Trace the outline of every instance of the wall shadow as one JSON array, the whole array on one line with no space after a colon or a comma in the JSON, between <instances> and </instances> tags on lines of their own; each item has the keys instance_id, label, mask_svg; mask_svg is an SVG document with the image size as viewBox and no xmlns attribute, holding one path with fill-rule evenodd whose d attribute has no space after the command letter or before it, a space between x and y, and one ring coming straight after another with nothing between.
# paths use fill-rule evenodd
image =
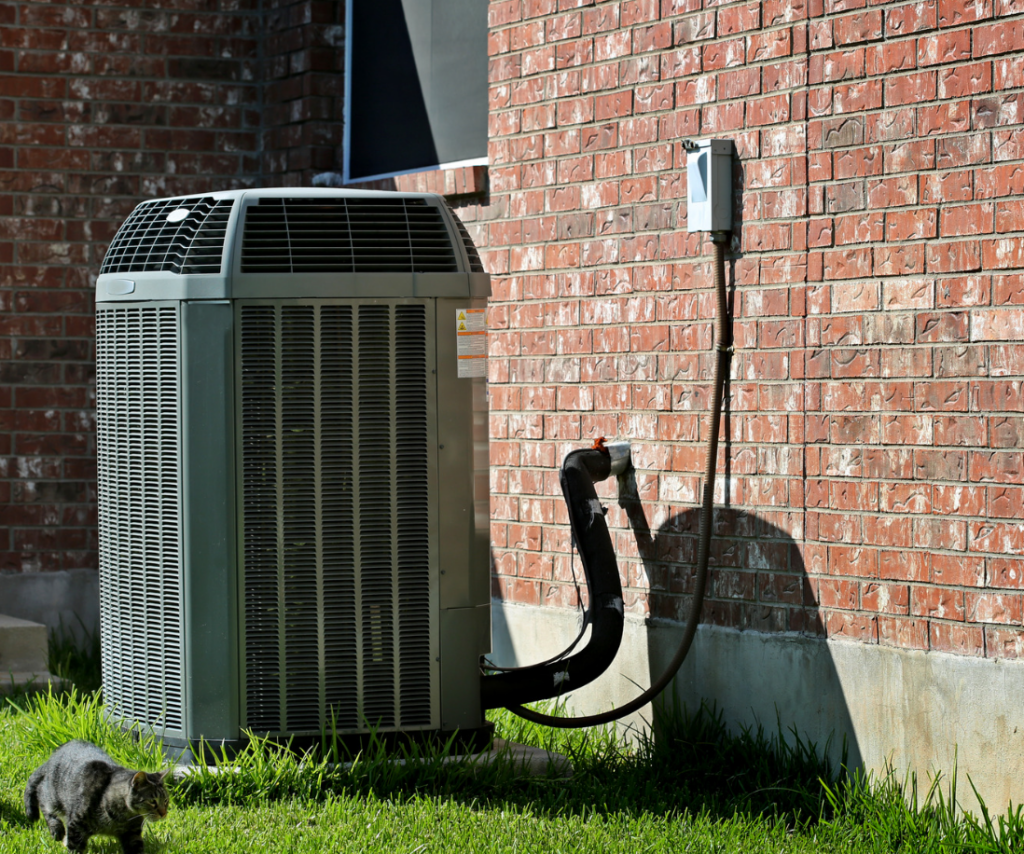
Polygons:
<instances>
[{"instance_id":1,"label":"wall shadow","mask_svg":"<svg viewBox=\"0 0 1024 854\"><path fill-rule=\"evenodd\" d=\"M847 763L852 769L863 764L842 683L825 640L824 617L816 603L797 543L777 525L742 508L715 507L707 586L698 632L687 658L676 677L673 689L675 702L694 712L703 701L715 704L733 731L760 724L772 732L778 725L789 738L791 729L823 750L827 743L829 756L838 762L845 746ZM676 650L691 608L695 577L700 508L690 508L669 517L652 532L632 476L620 483L619 506L625 511L649 587L647 637L650 681L658 679ZM660 711L656 703L654 729L658 731L658 716L674 704L668 695Z\"/></svg>"}]
</instances>

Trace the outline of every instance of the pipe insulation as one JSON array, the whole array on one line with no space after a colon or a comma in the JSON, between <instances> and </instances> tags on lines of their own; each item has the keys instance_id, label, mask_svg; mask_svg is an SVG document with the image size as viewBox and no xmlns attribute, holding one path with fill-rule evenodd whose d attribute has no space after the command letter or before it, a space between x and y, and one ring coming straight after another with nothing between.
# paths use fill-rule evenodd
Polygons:
<instances>
[{"instance_id":1,"label":"pipe insulation","mask_svg":"<svg viewBox=\"0 0 1024 854\"><path fill-rule=\"evenodd\" d=\"M593 486L613 474L613 465L618 461L620 470L626 467L620 452L615 459L606 447L571 451L565 458L560 473L560 484L569 512L572 535L580 556L589 595L588 618L592 635L586 646L577 654L529 667L519 668L482 676L481 695L484 708L517 707L523 703L552 698L587 684L605 672L617 653L622 636L624 619L622 591L617 562L602 506Z\"/></svg>"},{"instance_id":2,"label":"pipe insulation","mask_svg":"<svg viewBox=\"0 0 1024 854\"><path fill-rule=\"evenodd\" d=\"M562 692L544 694L525 690L526 684L532 684L532 668L520 669L522 694L513 689L488 694L487 681L501 677L484 677L484 706L488 708L501 704L526 720L558 728L576 728L606 724L636 712L655 698L671 683L686 657L693 642L703 605L710 551L718 442L725 385L728 380L733 347L731 321L729 316L725 280L725 246L729 239L729 231L711 232L713 247L714 285L716 294L715 363L712 400L708 418L708 431L698 544L697 568L690 610L681 643L663 674L636 698L620 707L598 714L569 718L555 717L524 708L521 703L553 697ZM603 570L606 552L610 554L621 610L621 588L607 525L583 531L589 537L605 538L595 547L602 555ZM596 622L588 646L574 658L584 656L600 636ZM606 668L614 657L614 651L608 656L609 643L603 640L600 644ZM614 643L617 651L622 631L622 618L620 613ZM583 558L584 543L574 526L573 532ZM592 666L587 669L587 683L597 677ZM572 690L580 684L565 684L565 690ZM595 601L595 592L591 587L591 602ZM563 492L570 501L563 480ZM499 693L503 702L496 702Z\"/></svg>"}]
</instances>

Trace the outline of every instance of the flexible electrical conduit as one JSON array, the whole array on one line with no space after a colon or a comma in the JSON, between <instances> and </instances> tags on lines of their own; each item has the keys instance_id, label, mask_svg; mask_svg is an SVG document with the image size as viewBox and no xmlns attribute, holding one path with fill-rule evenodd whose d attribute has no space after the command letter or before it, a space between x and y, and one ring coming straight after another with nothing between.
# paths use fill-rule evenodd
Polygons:
<instances>
[{"instance_id":1,"label":"flexible electrical conduit","mask_svg":"<svg viewBox=\"0 0 1024 854\"><path fill-rule=\"evenodd\" d=\"M716 359L713 383L713 394L709 416L709 430L705 466L698 545L697 569L690 611L682 640L673 658L662 675L647 689L636 698L620 707L598 714L567 718L551 716L528 709L520 705L508 705L509 710L526 720L558 728L577 728L606 724L637 711L657 697L672 681L686 657L693 642L702 609L708 567L713 516L713 501L722 401L732 353L731 323L729 318L725 283L724 254L729 232L712 232L714 260L714 279L716 295Z\"/></svg>"}]
</instances>

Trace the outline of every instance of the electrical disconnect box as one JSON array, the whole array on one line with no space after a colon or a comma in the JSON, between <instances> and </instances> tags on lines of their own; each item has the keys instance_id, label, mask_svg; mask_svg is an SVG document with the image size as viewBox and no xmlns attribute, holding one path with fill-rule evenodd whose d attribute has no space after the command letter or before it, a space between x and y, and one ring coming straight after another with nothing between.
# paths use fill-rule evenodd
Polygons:
<instances>
[{"instance_id":1,"label":"electrical disconnect box","mask_svg":"<svg viewBox=\"0 0 1024 854\"><path fill-rule=\"evenodd\" d=\"M732 231L732 142L728 140L687 141L687 232Z\"/></svg>"}]
</instances>

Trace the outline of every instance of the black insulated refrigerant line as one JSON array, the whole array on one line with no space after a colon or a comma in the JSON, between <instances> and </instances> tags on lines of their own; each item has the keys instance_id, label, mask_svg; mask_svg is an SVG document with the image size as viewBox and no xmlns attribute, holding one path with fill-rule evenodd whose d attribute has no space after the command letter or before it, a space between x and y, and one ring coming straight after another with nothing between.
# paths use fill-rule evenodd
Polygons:
<instances>
[{"instance_id":1,"label":"black insulated refrigerant line","mask_svg":"<svg viewBox=\"0 0 1024 854\"><path fill-rule=\"evenodd\" d=\"M569 657L560 657L537 665L511 669L481 678L481 694L484 708L507 707L517 712L521 704L555 697L589 683L601 675L613 661L620 644L624 621L622 592L617 563L602 506L593 485L609 477L612 469L611 456L606 448L572 450L566 457L560 472L560 482L569 513L573 539L578 549L590 598L587 620L591 626L591 638L583 650Z\"/></svg>"},{"instance_id":2,"label":"black insulated refrigerant line","mask_svg":"<svg viewBox=\"0 0 1024 854\"><path fill-rule=\"evenodd\" d=\"M617 653L623 629L622 599L618 568L607 525L593 483L607 478L611 471L610 456L600 450L580 450L570 453L563 464L560 479L570 515L572 531L583 565L590 598L591 639L582 651L566 659L481 677L483 708L505 707L526 720L558 728L575 728L605 724L635 712L658 696L675 677L693 642L702 609L708 567L713 516L713 500L722 402L733 349L725 282L724 255L730 232L712 231L716 301L715 364L699 531L697 569L690 611L681 644L663 674L642 694L619 708L592 715L570 718L555 717L524 708L521 704L556 697L593 681L609 666Z\"/></svg>"}]
</instances>

